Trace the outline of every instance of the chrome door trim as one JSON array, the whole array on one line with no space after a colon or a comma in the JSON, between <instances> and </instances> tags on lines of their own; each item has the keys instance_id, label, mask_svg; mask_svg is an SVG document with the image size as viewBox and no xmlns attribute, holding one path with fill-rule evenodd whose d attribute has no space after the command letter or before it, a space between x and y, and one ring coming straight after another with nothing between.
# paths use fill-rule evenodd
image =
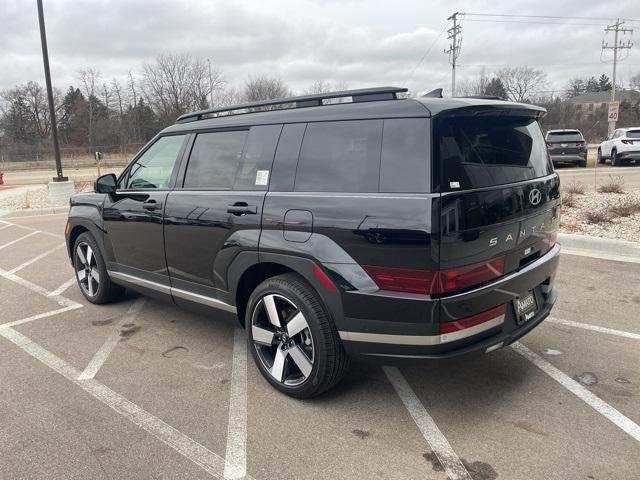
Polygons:
<instances>
[{"instance_id":1,"label":"chrome door trim","mask_svg":"<svg viewBox=\"0 0 640 480\"><path fill-rule=\"evenodd\" d=\"M180 298L236 314L237 310L235 306L230 305L220 300L210 297L180 289L171 287L135 276L115 271L107 271L108 275L114 279L147 288Z\"/></svg>"}]
</instances>

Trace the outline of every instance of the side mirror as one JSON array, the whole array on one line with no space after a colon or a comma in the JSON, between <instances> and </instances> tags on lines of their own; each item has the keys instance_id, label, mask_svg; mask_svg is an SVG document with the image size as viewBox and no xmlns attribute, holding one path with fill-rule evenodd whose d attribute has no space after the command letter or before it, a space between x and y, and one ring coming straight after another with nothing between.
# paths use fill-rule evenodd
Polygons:
<instances>
[{"instance_id":1,"label":"side mirror","mask_svg":"<svg viewBox=\"0 0 640 480\"><path fill-rule=\"evenodd\" d=\"M116 192L116 176L113 174L107 174L101 176L97 178L94 184L94 191L97 193L106 193L108 194Z\"/></svg>"}]
</instances>

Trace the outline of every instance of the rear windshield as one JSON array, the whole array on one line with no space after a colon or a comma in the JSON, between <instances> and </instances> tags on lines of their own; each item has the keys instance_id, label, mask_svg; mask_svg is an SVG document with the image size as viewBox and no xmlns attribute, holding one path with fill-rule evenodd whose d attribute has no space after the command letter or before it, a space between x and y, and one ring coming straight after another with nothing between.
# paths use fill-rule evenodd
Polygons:
<instances>
[{"instance_id":1,"label":"rear windshield","mask_svg":"<svg viewBox=\"0 0 640 480\"><path fill-rule=\"evenodd\" d=\"M547 141L554 142L574 142L583 141L583 137L581 133L576 131L570 131L566 132L547 132Z\"/></svg>"},{"instance_id":2,"label":"rear windshield","mask_svg":"<svg viewBox=\"0 0 640 480\"><path fill-rule=\"evenodd\" d=\"M545 176L552 172L543 136L538 123L535 119L520 117L474 117L452 117L440 120L437 127L437 157L440 163L442 191L455 191L493 186L523 181Z\"/></svg>"},{"instance_id":3,"label":"rear windshield","mask_svg":"<svg viewBox=\"0 0 640 480\"><path fill-rule=\"evenodd\" d=\"M640 130L629 130L626 135L628 139L629 138L636 138L640 139Z\"/></svg>"}]
</instances>

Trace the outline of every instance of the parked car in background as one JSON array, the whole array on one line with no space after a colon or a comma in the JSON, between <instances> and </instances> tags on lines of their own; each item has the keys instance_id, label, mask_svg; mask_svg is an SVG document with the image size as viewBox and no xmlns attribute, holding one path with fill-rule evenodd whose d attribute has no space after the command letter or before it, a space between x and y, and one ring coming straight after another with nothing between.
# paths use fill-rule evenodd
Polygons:
<instances>
[{"instance_id":1,"label":"parked car in background","mask_svg":"<svg viewBox=\"0 0 640 480\"><path fill-rule=\"evenodd\" d=\"M640 162L640 127L632 127L630 128L623 128L617 129L606 137L599 146L597 154L598 163L605 163L606 159L610 159L612 166L619 166L629 162Z\"/></svg>"},{"instance_id":2,"label":"parked car in background","mask_svg":"<svg viewBox=\"0 0 640 480\"><path fill-rule=\"evenodd\" d=\"M187 114L154 138L118 177L107 174L96 179L95 192L73 195L66 232L68 250L80 289L89 302L99 304L118 299L127 287L189 308L234 313L248 335L249 348L262 375L279 391L301 399L314 396L334 386L345 372L348 356L386 363L440 359L476 352L490 352L512 343L544 321L558 296L553 284L561 248L556 243L560 212L559 178L549 160L538 120L547 112L538 106L469 98L422 97L418 99L397 98L407 89L385 87L311 95L232 106ZM351 103L327 103L345 97L351 98Z\"/></svg>"},{"instance_id":3,"label":"parked car in background","mask_svg":"<svg viewBox=\"0 0 640 480\"><path fill-rule=\"evenodd\" d=\"M582 134L579 130L571 129L563 129L561 130L551 130L547 131L545 139L550 156L554 165L565 164L572 164L581 167L586 167L587 161L587 144Z\"/></svg>"}]
</instances>

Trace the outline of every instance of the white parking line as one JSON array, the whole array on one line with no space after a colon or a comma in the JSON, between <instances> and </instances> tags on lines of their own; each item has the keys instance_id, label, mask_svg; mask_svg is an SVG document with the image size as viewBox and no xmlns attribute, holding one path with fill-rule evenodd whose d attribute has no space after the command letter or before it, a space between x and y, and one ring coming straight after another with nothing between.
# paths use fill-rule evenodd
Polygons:
<instances>
[{"instance_id":1,"label":"white parking line","mask_svg":"<svg viewBox=\"0 0 640 480\"><path fill-rule=\"evenodd\" d=\"M232 366L228 429L224 476L228 480L238 480L246 477L246 451L247 429L247 341L245 333L241 328L235 328L234 333L233 359Z\"/></svg>"},{"instance_id":2,"label":"white parking line","mask_svg":"<svg viewBox=\"0 0 640 480\"><path fill-rule=\"evenodd\" d=\"M48 296L55 296L53 297L60 295L65 291L72 285L76 283L76 278L74 275L73 277L66 281L61 285L57 288L48 294Z\"/></svg>"},{"instance_id":3,"label":"white parking line","mask_svg":"<svg viewBox=\"0 0 640 480\"><path fill-rule=\"evenodd\" d=\"M16 223L7 222L7 221L0 220L0 223L7 224L5 225L13 226L30 231L34 233L39 233L45 235L52 236L52 237L64 239L64 236L59 234L52 233L45 230L39 230L35 228L20 224ZM23 218L21 217L16 217L19 218Z\"/></svg>"},{"instance_id":4,"label":"white parking line","mask_svg":"<svg viewBox=\"0 0 640 480\"><path fill-rule=\"evenodd\" d=\"M62 306L70 306L81 305L74 301L66 298L60 295L56 295L44 288L5 270L0 269L0 276L1 276L34 292L52 299Z\"/></svg>"},{"instance_id":5,"label":"white parking line","mask_svg":"<svg viewBox=\"0 0 640 480\"><path fill-rule=\"evenodd\" d=\"M511 346L515 351L525 358L530 361L541 370L617 426L633 438L640 442L640 426L614 408L592 393L584 387L531 350L519 342L515 342Z\"/></svg>"},{"instance_id":6,"label":"white parking line","mask_svg":"<svg viewBox=\"0 0 640 480\"><path fill-rule=\"evenodd\" d=\"M2 226L0 226L0 230L4 230L5 229L14 226L10 224L6 224Z\"/></svg>"},{"instance_id":7,"label":"white parking line","mask_svg":"<svg viewBox=\"0 0 640 480\"><path fill-rule=\"evenodd\" d=\"M146 431L197 465L216 478L222 479L225 465L224 459L197 442L94 379L78 380L79 370L32 341L20 333L10 328L1 328L0 335L12 342L25 352L78 386L84 391L133 423ZM248 474L245 478L252 479Z\"/></svg>"},{"instance_id":8,"label":"white parking line","mask_svg":"<svg viewBox=\"0 0 640 480\"><path fill-rule=\"evenodd\" d=\"M560 324L572 327L579 328L622 337L638 340L640 340L640 334L618 330L585 323L577 322L569 320L562 319L554 317L550 317L545 321L552 323Z\"/></svg>"},{"instance_id":9,"label":"white parking line","mask_svg":"<svg viewBox=\"0 0 640 480\"><path fill-rule=\"evenodd\" d=\"M413 391L409 384L399 370L395 367L384 366L383 370L419 429L432 450L436 455L450 480L472 480L472 477L434 421Z\"/></svg>"},{"instance_id":10,"label":"white parking line","mask_svg":"<svg viewBox=\"0 0 640 480\"><path fill-rule=\"evenodd\" d=\"M77 305L73 305L35 315L19 320L14 321L2 324L0 324L0 329L5 328L17 326L37 320L73 310L84 307L80 304L75 304Z\"/></svg>"},{"instance_id":11,"label":"white parking line","mask_svg":"<svg viewBox=\"0 0 640 480\"><path fill-rule=\"evenodd\" d=\"M120 333L119 328L124 324L133 322L145 303L146 297L138 297L133 303L104 343L94 355L82 373L78 376L78 380L85 380L94 378L97 373L120 340Z\"/></svg>"},{"instance_id":12,"label":"white parking line","mask_svg":"<svg viewBox=\"0 0 640 480\"><path fill-rule=\"evenodd\" d=\"M0 246L0 250L15 244L27 238L37 234L40 232L35 231L28 234L18 238L5 244L1 245Z\"/></svg>"},{"instance_id":13,"label":"white parking line","mask_svg":"<svg viewBox=\"0 0 640 480\"><path fill-rule=\"evenodd\" d=\"M15 273L24 268L38 261L66 245L64 242L51 249L33 258L14 268L8 271L9 274Z\"/></svg>"}]
</instances>

